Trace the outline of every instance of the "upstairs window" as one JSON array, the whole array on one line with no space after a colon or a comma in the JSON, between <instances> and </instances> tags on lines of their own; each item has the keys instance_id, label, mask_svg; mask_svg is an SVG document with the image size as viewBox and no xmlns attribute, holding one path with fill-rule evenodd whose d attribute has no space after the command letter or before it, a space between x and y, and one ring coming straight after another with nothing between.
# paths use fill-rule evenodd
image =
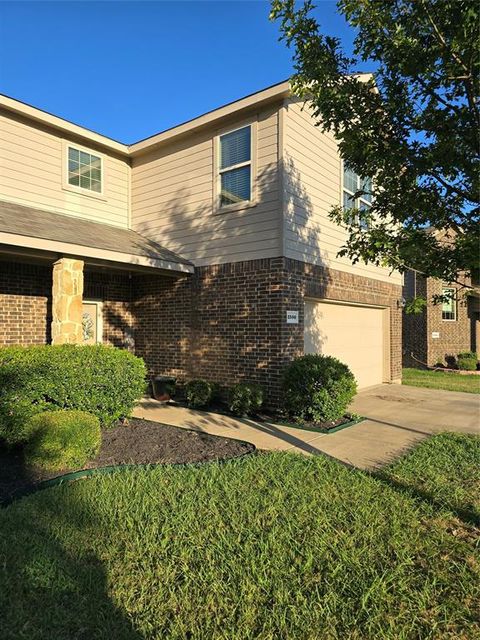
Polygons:
<instances>
[{"instance_id":1,"label":"upstairs window","mask_svg":"<svg viewBox=\"0 0 480 640\"><path fill-rule=\"evenodd\" d=\"M220 208L251 201L252 197L252 139L251 126L247 126L219 136L219 179L220 183L219 198L219 204Z\"/></svg>"},{"instance_id":2,"label":"upstairs window","mask_svg":"<svg viewBox=\"0 0 480 640\"><path fill-rule=\"evenodd\" d=\"M442 320L448 320L452 321L456 320L457 313L455 295L456 292L454 288L448 288L442 288L442 297L445 299L442 303Z\"/></svg>"},{"instance_id":3,"label":"upstairs window","mask_svg":"<svg viewBox=\"0 0 480 640\"><path fill-rule=\"evenodd\" d=\"M352 209L356 209L360 212L365 211L366 213L370 209L372 200L372 183L371 178L362 178L352 170L344 163L343 180L343 204L344 210ZM368 221L362 217L361 212L357 216L357 221L361 228L368 228ZM355 198L355 193L362 190L366 192L360 197Z\"/></svg>"},{"instance_id":4,"label":"upstairs window","mask_svg":"<svg viewBox=\"0 0 480 640\"><path fill-rule=\"evenodd\" d=\"M97 193L102 193L102 158L70 146L68 148L68 184L74 186Z\"/></svg>"}]
</instances>

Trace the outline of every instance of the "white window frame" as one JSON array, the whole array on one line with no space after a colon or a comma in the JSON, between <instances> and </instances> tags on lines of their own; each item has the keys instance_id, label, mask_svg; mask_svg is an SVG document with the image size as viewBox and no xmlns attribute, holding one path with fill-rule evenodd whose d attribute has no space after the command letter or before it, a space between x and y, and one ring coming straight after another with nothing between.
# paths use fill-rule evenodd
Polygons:
<instances>
[{"instance_id":1,"label":"white window frame","mask_svg":"<svg viewBox=\"0 0 480 640\"><path fill-rule=\"evenodd\" d=\"M456 296L456 288L449 286L442 286L442 296L444 296L446 291L452 292L451 298L453 305L453 318L444 318L443 315L444 311L443 306L444 303L442 301L442 307L441 311L442 315L442 322L453 322L457 321L458 315Z\"/></svg>"},{"instance_id":2,"label":"white window frame","mask_svg":"<svg viewBox=\"0 0 480 640\"><path fill-rule=\"evenodd\" d=\"M341 203L342 209L344 206L344 194L346 193L350 196L354 196L355 192L353 192L349 189L345 187L344 181L345 165L344 160L341 163ZM360 211L360 207L363 203L369 209L371 208L374 197L372 193L372 201L369 201L362 197L353 198L352 204L352 208ZM357 179L357 191L361 189L361 185L362 177L356 173ZM360 223L360 217L358 213L356 217L358 225ZM373 180L372 182L372 190L373 192Z\"/></svg>"},{"instance_id":3,"label":"white window frame","mask_svg":"<svg viewBox=\"0 0 480 640\"><path fill-rule=\"evenodd\" d=\"M67 140L63 140L62 184L63 189L89 197L106 201L105 200L106 186L105 155L97 151L72 142ZM101 175L101 191L97 192L80 186L69 184L69 150L70 148L90 154L100 159Z\"/></svg>"},{"instance_id":4,"label":"white window frame","mask_svg":"<svg viewBox=\"0 0 480 640\"><path fill-rule=\"evenodd\" d=\"M248 120L234 127L227 128L217 131L214 140L214 171L213 182L214 186L213 193L213 209L214 213L222 213L247 209L257 204L257 185L256 172L257 162L256 158L257 144L257 120ZM221 187L221 174L245 166L250 166L250 199L227 205L220 205ZM250 160L221 169L220 165L221 157L221 153L220 140L222 136L248 127L250 127Z\"/></svg>"}]
</instances>

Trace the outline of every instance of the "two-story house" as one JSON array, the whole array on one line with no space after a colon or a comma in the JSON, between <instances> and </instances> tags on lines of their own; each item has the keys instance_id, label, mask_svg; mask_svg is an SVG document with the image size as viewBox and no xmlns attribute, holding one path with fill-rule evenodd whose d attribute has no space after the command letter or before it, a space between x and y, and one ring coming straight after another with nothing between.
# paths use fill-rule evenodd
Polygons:
<instances>
[{"instance_id":1,"label":"two-story house","mask_svg":"<svg viewBox=\"0 0 480 640\"><path fill-rule=\"evenodd\" d=\"M346 233L328 218L329 209L355 193L361 178L342 166L335 138L316 127L310 113L291 93L285 81L131 145L125 145L10 98L0 98L0 344L21 344L102 341L129 348L144 358L152 372L187 378L202 377L227 385L243 379L263 384L270 404L281 400L280 384L283 367L297 354L317 352L334 355L349 364L362 387L401 379L401 277L372 265L353 264L337 255ZM368 208L369 197L355 205Z\"/></svg>"}]
</instances>

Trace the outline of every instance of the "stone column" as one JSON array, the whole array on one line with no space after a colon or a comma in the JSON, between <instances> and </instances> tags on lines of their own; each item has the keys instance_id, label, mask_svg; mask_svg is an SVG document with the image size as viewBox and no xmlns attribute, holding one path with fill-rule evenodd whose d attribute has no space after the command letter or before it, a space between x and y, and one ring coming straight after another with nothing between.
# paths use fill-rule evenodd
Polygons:
<instances>
[{"instance_id":1,"label":"stone column","mask_svg":"<svg viewBox=\"0 0 480 640\"><path fill-rule=\"evenodd\" d=\"M54 263L53 268L52 309L52 344L83 343L82 320L83 270L84 262L76 259L63 258Z\"/></svg>"}]
</instances>

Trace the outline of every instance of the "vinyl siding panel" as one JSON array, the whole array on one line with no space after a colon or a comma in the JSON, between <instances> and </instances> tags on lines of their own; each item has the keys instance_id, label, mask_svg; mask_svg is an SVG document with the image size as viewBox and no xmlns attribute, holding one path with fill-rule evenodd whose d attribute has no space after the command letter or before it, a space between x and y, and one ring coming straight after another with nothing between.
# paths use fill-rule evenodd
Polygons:
<instances>
[{"instance_id":1,"label":"vinyl siding panel","mask_svg":"<svg viewBox=\"0 0 480 640\"><path fill-rule=\"evenodd\" d=\"M53 130L36 123L27 121L6 111L0 110L0 199L111 225L127 228L129 223L130 171L128 160L108 153L94 145L90 145L72 138L67 141L92 150L103 157L104 177L104 195L100 198L71 191L63 187L64 139Z\"/></svg>"},{"instance_id":2,"label":"vinyl siding panel","mask_svg":"<svg viewBox=\"0 0 480 640\"><path fill-rule=\"evenodd\" d=\"M401 284L401 276L397 274L390 275L389 270L370 265L360 264L353 265L347 258L340 258L336 256L346 239L345 231L329 219L328 214L332 207L341 203L342 198L341 169L341 162L335 139L332 134L323 133L315 124L308 108L302 108L302 103L293 99L286 101L283 122L283 161L284 173L283 177L284 225L284 256L305 262L320 265L366 277Z\"/></svg>"},{"instance_id":3,"label":"vinyl siding panel","mask_svg":"<svg viewBox=\"0 0 480 640\"><path fill-rule=\"evenodd\" d=\"M135 230L151 238L200 266L280 256L282 251L281 234L281 212L278 159L279 119L279 105L263 110L253 117L232 121L220 130L235 128L257 119L257 137L255 153L256 169L256 204L236 211L214 212L214 142L219 129L214 128L188 135L177 141L133 159L132 170L132 225Z\"/></svg>"}]
</instances>

